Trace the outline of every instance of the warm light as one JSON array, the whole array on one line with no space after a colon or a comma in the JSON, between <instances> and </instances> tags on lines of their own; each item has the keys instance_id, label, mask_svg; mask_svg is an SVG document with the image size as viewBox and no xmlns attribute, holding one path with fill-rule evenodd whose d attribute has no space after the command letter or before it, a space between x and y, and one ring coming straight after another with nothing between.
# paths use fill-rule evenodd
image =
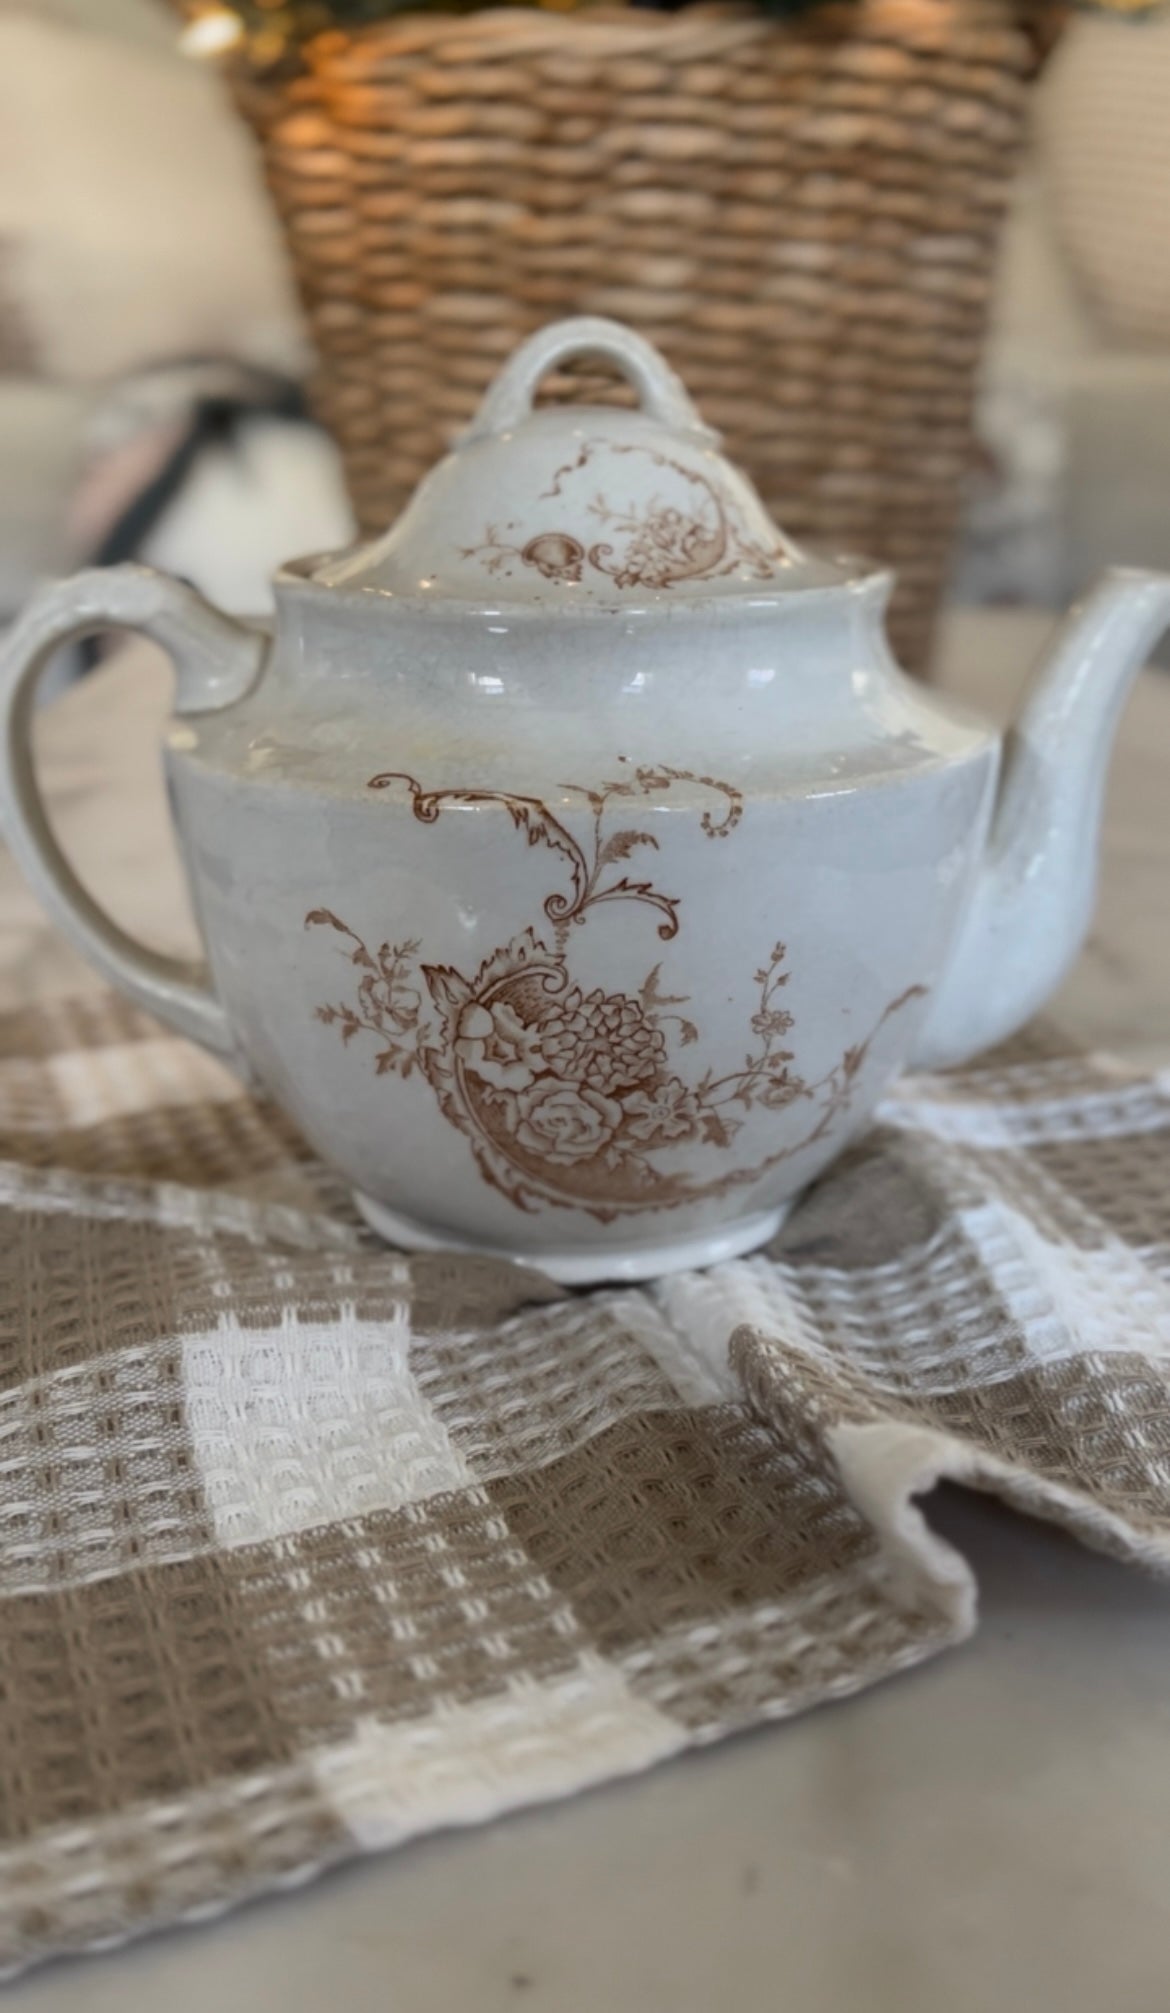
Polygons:
<instances>
[{"instance_id":1,"label":"warm light","mask_svg":"<svg viewBox=\"0 0 1170 2013\"><path fill-rule=\"evenodd\" d=\"M243 20L229 8L217 6L199 14L190 21L180 33L179 46L183 54L197 58L210 58L225 52L238 44L243 37Z\"/></svg>"}]
</instances>

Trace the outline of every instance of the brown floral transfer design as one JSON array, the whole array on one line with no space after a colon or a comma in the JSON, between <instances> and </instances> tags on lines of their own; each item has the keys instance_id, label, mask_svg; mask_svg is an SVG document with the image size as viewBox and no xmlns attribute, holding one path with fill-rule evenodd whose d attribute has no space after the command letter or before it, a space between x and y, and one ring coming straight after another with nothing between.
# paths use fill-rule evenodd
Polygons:
<instances>
[{"instance_id":1,"label":"brown floral transfer design","mask_svg":"<svg viewBox=\"0 0 1170 2013\"><path fill-rule=\"evenodd\" d=\"M640 766L594 790L572 786L590 812L590 839L582 845L540 799L486 790L424 790L413 777L393 771L373 777L370 788L406 790L417 820L433 824L447 805L499 804L531 846L545 845L564 863L566 884L545 896L542 921L495 950L472 975L423 961L418 939L372 948L328 908L310 910L305 927L327 927L345 940L347 960L359 975L352 998L316 1008L317 1019L337 1029L346 1044L361 1034L375 1038L375 1073L426 1077L446 1118L466 1135L483 1177L524 1211L551 1203L582 1208L604 1223L627 1211L675 1208L749 1183L825 1136L852 1103L859 1074L880 1027L923 989L915 985L890 1003L864 1042L847 1049L833 1068L811 1084L798 1073L786 1039L795 1023L781 999L789 977L784 943L776 943L756 974L757 1005L750 1024L753 1041L741 1067L688 1080L681 1055L700 1038L684 997L663 992L659 962L632 992L584 991L571 972L568 950L573 931L607 903L635 902L655 911L661 941L678 936L680 899L625 871L634 852L659 847L654 834L613 814L685 782L711 795L699 825L710 841L727 839L742 818L742 796L732 785L667 766ZM808 1123L787 1144L748 1165L697 1173L693 1162L728 1153L752 1110L780 1111L797 1105L808 1108Z\"/></svg>"},{"instance_id":2,"label":"brown floral transfer design","mask_svg":"<svg viewBox=\"0 0 1170 2013\"><path fill-rule=\"evenodd\" d=\"M736 506L715 481L647 446L587 440L574 460L558 469L544 498L561 498L566 484L591 465L599 453L639 456L682 479L691 500L687 508L652 497L644 504L613 505L599 490L585 508L606 534L589 543L561 528L550 528L520 544L506 537L515 525L487 526L481 543L461 551L463 559L479 558L489 573L511 575L517 563L533 568L549 580L579 583L589 570L608 576L620 588L666 589L683 580L706 579L741 571L761 580L774 576L783 549L770 549L748 536L739 522Z\"/></svg>"}]
</instances>

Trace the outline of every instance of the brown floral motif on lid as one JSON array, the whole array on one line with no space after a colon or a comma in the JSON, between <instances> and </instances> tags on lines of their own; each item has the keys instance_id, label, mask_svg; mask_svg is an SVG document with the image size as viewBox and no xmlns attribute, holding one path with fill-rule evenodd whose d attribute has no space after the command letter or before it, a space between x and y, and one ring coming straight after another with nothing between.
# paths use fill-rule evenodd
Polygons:
<instances>
[{"instance_id":1,"label":"brown floral motif on lid","mask_svg":"<svg viewBox=\"0 0 1170 2013\"><path fill-rule=\"evenodd\" d=\"M447 1120L465 1135L484 1178L524 1211L549 1204L580 1207L603 1222L634 1210L671 1209L749 1182L821 1139L846 1112L879 1028L923 989L915 986L889 1004L871 1033L814 1082L801 1075L787 1040L795 1023L781 1000L789 978L784 943L776 943L755 975L754 1045L737 1068L687 1075L683 1057L701 1038L685 997L663 990L660 963L629 991L584 990L571 969L570 942L577 929L609 904L634 903L654 911L658 938L671 943L680 928L680 899L626 870L633 853L659 847L656 834L613 813L684 784L708 798L696 821L705 838L726 838L740 822L743 802L734 786L672 767L643 765L600 787L576 790L588 810L589 839L583 843L540 799L493 791L425 790L409 775L389 773L371 779L371 788L406 792L416 820L433 824L447 806L498 803L530 846L546 846L564 867L564 886L551 888L543 902L543 919L497 949L472 974L424 960L417 939L373 949L328 908L309 911L305 926L330 928L346 941L348 962L360 975L350 999L317 1008L317 1017L349 1041L362 1034L376 1038L375 1070L406 1079L421 1071ZM763 1157L726 1159L750 1114L807 1106L807 1123L786 1129L785 1141Z\"/></svg>"},{"instance_id":2,"label":"brown floral motif on lid","mask_svg":"<svg viewBox=\"0 0 1170 2013\"><path fill-rule=\"evenodd\" d=\"M565 533L547 532L530 539L519 555L524 563L535 567L547 578L576 582L580 580L586 557L585 547L575 538Z\"/></svg>"},{"instance_id":3,"label":"brown floral motif on lid","mask_svg":"<svg viewBox=\"0 0 1170 2013\"><path fill-rule=\"evenodd\" d=\"M774 576L783 551L754 539L744 530L736 503L713 477L644 444L586 441L575 459L557 470L542 498L551 502L577 492L577 479L600 459L627 455L637 457L674 478L674 502L657 495L623 504L598 489L583 507L604 534L589 542L554 523L522 544L508 536L516 524L488 525L479 544L461 549L463 559L479 559L489 573L511 575L518 566L532 567L548 580L577 584L590 572L608 577L619 589L663 590L683 581L703 580L736 573L762 581Z\"/></svg>"}]
</instances>

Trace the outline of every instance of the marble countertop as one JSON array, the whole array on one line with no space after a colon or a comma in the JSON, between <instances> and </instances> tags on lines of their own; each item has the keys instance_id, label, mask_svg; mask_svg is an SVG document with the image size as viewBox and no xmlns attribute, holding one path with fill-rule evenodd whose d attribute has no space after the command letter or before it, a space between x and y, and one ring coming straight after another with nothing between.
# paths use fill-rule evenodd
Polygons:
<instances>
[{"instance_id":1,"label":"marble countertop","mask_svg":"<svg viewBox=\"0 0 1170 2013\"><path fill-rule=\"evenodd\" d=\"M982 1627L967 1647L856 1698L573 1800L346 1868L299 1892L252 1905L221 1923L161 1935L122 1953L49 1966L5 1995L18 2013L201 2013L209 2003L229 2012L568 2013L858 2013L1160 2013L1170 1989L1165 1903L1170 1857L1170 1599L1163 1588L979 1497L946 1490L931 1502L931 1518L970 1558L982 1590ZM121 921L171 951L191 947L192 925L166 832L165 802L153 753L169 685L155 652L134 644L38 720L43 775L63 844ZM1110 791L1099 912L1089 945L1056 1004L1057 1017L1083 1040L1161 1064L1170 1056L1170 674L1145 674L1121 730ZM961 612L948 621L938 664L942 683L1005 718L1046 625L1032 614ZM0 1007L95 983L40 917L7 856L0 854Z\"/></svg>"}]
</instances>

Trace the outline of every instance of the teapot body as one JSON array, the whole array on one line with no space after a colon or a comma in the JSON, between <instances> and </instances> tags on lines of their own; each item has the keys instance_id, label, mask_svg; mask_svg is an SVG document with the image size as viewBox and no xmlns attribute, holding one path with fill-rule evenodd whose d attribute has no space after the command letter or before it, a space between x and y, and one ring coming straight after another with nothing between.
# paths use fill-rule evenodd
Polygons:
<instances>
[{"instance_id":1,"label":"teapot body","mask_svg":"<svg viewBox=\"0 0 1170 2013\"><path fill-rule=\"evenodd\" d=\"M997 740L905 681L888 660L881 632L882 584L688 619L681 654L671 618L501 618L494 608L436 621L426 609L387 614L374 595L319 595L286 578L269 670L252 696L223 712L176 721L166 751L180 839L218 994L252 1072L352 1185L372 1223L412 1246L453 1244L521 1255L571 1281L650 1275L668 1265L709 1263L761 1243L787 1204L868 1120L882 1091L910 1058L982 848L995 783ZM853 733L841 732L840 692L849 692Z\"/></svg>"},{"instance_id":2,"label":"teapot body","mask_svg":"<svg viewBox=\"0 0 1170 2013\"><path fill-rule=\"evenodd\" d=\"M618 324L586 319L537 334L505 366L472 427L381 540L282 571L272 637L220 615L181 584L133 566L84 574L35 598L0 655L0 817L10 844L53 916L107 977L174 1027L225 1057L280 1102L386 1236L415 1248L474 1247L534 1261L568 1283L638 1277L732 1257L767 1241L792 1199L867 1122L890 1080L918 1059L959 1060L1022 1023L1076 949L1091 893L1092 805L1099 796L1111 708L1170 607L1170 582L1117 576L1077 620L1022 715L1001 786L997 735L898 671L884 637L887 576L801 553L778 529L654 349ZM179 966L132 942L95 904L55 845L29 753L36 681L56 646L111 626L139 628L169 650L179 675L165 757L180 846L206 945L206 968ZM543 373L584 353L603 357L635 385L638 409L537 406Z\"/></svg>"}]
</instances>

